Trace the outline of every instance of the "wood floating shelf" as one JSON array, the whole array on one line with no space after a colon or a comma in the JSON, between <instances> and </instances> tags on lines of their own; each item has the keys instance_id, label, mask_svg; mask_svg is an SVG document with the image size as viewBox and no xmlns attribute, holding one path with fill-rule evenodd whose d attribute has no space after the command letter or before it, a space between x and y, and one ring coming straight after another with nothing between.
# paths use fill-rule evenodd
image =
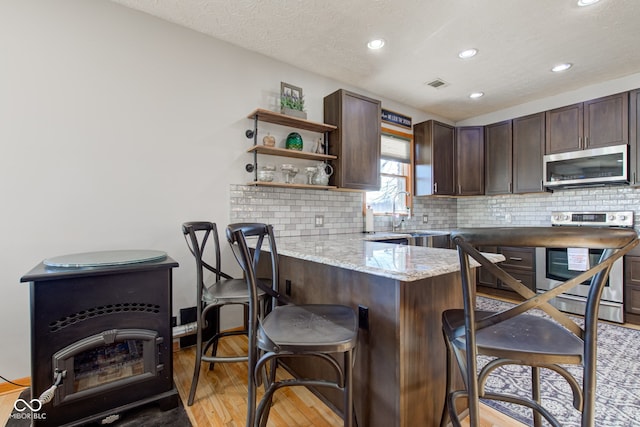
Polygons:
<instances>
[{"instance_id":1,"label":"wood floating shelf","mask_svg":"<svg viewBox=\"0 0 640 427\"><path fill-rule=\"evenodd\" d=\"M310 121L308 120L286 115L268 110L262 109L256 109L247 117L251 119L256 118L261 121L310 131L315 132L328 132L337 129L336 126Z\"/></svg>"},{"instance_id":2,"label":"wood floating shelf","mask_svg":"<svg viewBox=\"0 0 640 427\"><path fill-rule=\"evenodd\" d=\"M279 182L272 182L254 181L247 184L247 185L252 186L280 187L283 188L306 189L323 190L330 190L338 188L334 186L312 185L306 184L290 184Z\"/></svg>"},{"instance_id":3,"label":"wood floating shelf","mask_svg":"<svg viewBox=\"0 0 640 427\"><path fill-rule=\"evenodd\" d=\"M260 154L273 155L295 158L313 160L332 160L337 159L337 156L333 155L320 154L295 150L271 147L267 147L263 145L255 145L250 148L246 151L249 153L255 152Z\"/></svg>"}]
</instances>

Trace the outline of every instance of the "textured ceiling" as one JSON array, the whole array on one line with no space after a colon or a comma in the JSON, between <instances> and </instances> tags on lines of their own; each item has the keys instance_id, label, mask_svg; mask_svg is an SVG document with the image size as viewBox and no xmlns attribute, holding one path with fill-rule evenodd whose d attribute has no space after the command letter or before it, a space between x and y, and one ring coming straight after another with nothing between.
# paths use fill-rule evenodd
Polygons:
<instances>
[{"instance_id":1,"label":"textured ceiling","mask_svg":"<svg viewBox=\"0 0 640 427\"><path fill-rule=\"evenodd\" d=\"M244 48L317 73L433 114L457 121L597 83L640 72L640 0L603 0L589 7L578 7L574 0L219 0L111 0L120 4L195 30ZM366 49L366 42L373 37L383 37L387 43L383 49L375 52ZM475 58L463 61L456 56L459 51L471 46L480 51ZM558 74L550 72L551 67L561 61L576 64L569 71ZM426 84L437 77L449 84L437 90ZM469 99L468 94L480 90L486 95L476 100Z\"/></svg>"}]
</instances>

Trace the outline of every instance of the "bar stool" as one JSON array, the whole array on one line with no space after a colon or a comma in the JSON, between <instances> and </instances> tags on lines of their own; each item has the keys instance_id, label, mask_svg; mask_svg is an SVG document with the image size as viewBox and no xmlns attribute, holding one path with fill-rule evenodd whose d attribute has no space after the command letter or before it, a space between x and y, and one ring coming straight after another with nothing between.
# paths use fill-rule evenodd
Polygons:
<instances>
[{"instance_id":1,"label":"bar stool","mask_svg":"<svg viewBox=\"0 0 640 427\"><path fill-rule=\"evenodd\" d=\"M261 320L256 310L257 284L256 271L264 240L268 246L273 287L278 288L278 256L272 226L258 223L229 224L226 234L237 260L245 272L246 283L250 291L249 318L249 377L247 418L246 427L266 426L273 395L279 388L293 386L328 387L340 390L343 394L344 409L342 413L345 427L351 427L353 415L352 376L353 352L356 347L358 327L355 311L351 307L340 305L319 304L295 305L274 305L271 312ZM280 358L300 357L311 358L327 364L335 373L335 380L298 378L276 381L276 372ZM256 410L256 387L261 378L265 378L265 392ZM256 238L255 251L249 248L246 237ZM331 354L342 354L342 361L337 360ZM268 374L262 376L269 364Z\"/></svg>"},{"instance_id":2,"label":"bar stool","mask_svg":"<svg viewBox=\"0 0 640 427\"><path fill-rule=\"evenodd\" d=\"M594 426L596 371L596 351L598 311L601 295L613 263L639 243L635 230L599 227L525 227L464 229L452 233L452 241L456 244L460 260L464 309L449 309L442 313L443 334L447 348L447 392L441 425L444 426L448 416L455 427L461 426L455 404L459 398L468 398L470 426L479 426L479 398L505 401L526 406L532 410L534 425L541 426L541 416L552 426L559 427L560 423L540 402L540 368L549 369L561 375L570 385L573 395L573 405L581 414L581 426ZM476 250L477 246L506 246L603 249L603 253L598 263L555 288L542 294L537 294L522 284ZM497 312L475 311L475 292L470 257L480 263L484 270L494 276L520 294L526 300L511 308ZM486 380L495 369L507 365L524 365L532 368L532 398L485 391ZM548 303L550 299L586 281L591 279L584 319L584 328ZM452 378L455 374L452 359L458 363L466 388L459 390L452 389ZM560 365L581 365L583 378L582 384ZM493 358L477 373L477 354ZM527 314L532 309L542 309L549 317Z\"/></svg>"},{"instance_id":3,"label":"bar stool","mask_svg":"<svg viewBox=\"0 0 640 427\"><path fill-rule=\"evenodd\" d=\"M248 355L234 356L217 356L218 343L221 338L237 335L248 335L248 330L220 331L219 322L219 310L222 306L237 304L249 306L249 292L244 279L235 279L221 271L221 258L219 240L216 224L211 222L201 221L187 222L182 225L182 231L190 251L194 255L196 263L197 312L196 317L196 358L193 376L188 401L188 407L193 404L199 377L201 363L209 363L209 369L213 370L215 362L248 362ZM208 341L203 342L203 331L207 326L207 316L211 310L217 310L214 334ZM261 290L257 290L257 298L264 300L266 293ZM209 278L204 279L207 271L214 274ZM204 260L214 258L213 265ZM211 348L211 355L206 354Z\"/></svg>"}]
</instances>

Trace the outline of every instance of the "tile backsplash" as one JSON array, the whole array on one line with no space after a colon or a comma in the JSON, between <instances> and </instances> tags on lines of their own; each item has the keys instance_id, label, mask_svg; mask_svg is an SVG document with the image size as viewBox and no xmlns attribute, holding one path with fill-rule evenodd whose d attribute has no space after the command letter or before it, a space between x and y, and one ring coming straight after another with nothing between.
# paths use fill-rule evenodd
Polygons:
<instances>
[{"instance_id":1,"label":"tile backsplash","mask_svg":"<svg viewBox=\"0 0 640 427\"><path fill-rule=\"evenodd\" d=\"M362 232L363 228L362 199L361 193L283 188L277 187L261 187L241 185L231 185L230 200L231 211L230 216L230 222L260 222L273 224L277 236L313 235ZM322 217L323 226L316 226L316 216Z\"/></svg>"},{"instance_id":2,"label":"tile backsplash","mask_svg":"<svg viewBox=\"0 0 640 427\"><path fill-rule=\"evenodd\" d=\"M553 193L538 193L534 194L460 198L456 199L458 211L457 221L458 227L515 226L539 226L550 225L550 215L552 211L634 211L636 229L638 229L640 209L640 188L625 186L615 186L566 190L557 191Z\"/></svg>"},{"instance_id":3,"label":"tile backsplash","mask_svg":"<svg viewBox=\"0 0 640 427\"><path fill-rule=\"evenodd\" d=\"M638 224L640 208L640 189L627 186L619 186L557 191L553 193L542 193L519 195L482 196L454 198L434 197L415 197L411 218L405 222L408 229L449 229L460 227L514 226L537 226L550 225L550 212L563 210L586 211L628 210L636 212L636 224ZM364 227L362 192L330 191L235 185L230 186L230 222L264 222L273 224L277 235L282 236L314 235L362 232ZM391 218L387 216L376 216L374 222L376 231L391 231ZM323 226L316 226L317 221L321 221Z\"/></svg>"}]
</instances>

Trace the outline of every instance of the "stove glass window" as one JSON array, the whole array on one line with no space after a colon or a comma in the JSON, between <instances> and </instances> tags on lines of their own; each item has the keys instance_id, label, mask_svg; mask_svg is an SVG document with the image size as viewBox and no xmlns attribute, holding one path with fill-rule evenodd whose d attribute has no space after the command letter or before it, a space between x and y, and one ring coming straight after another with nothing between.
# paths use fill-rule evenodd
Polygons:
<instances>
[{"instance_id":1,"label":"stove glass window","mask_svg":"<svg viewBox=\"0 0 640 427\"><path fill-rule=\"evenodd\" d=\"M75 356L73 364L74 368L74 393L106 384L129 377L144 374L144 340L134 339L118 341L111 344L89 349Z\"/></svg>"}]
</instances>

